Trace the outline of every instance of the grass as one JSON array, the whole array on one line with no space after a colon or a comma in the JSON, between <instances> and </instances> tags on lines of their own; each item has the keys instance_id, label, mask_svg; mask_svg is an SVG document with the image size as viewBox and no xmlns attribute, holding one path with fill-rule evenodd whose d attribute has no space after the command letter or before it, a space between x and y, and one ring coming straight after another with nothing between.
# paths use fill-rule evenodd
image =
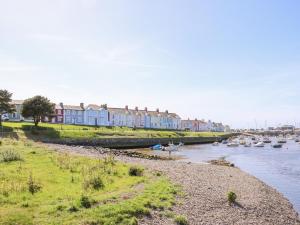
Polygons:
<instances>
[{"instance_id":1,"label":"grass","mask_svg":"<svg viewBox=\"0 0 300 225\"><path fill-rule=\"evenodd\" d=\"M188 222L185 216L180 215L176 215L178 216L175 216L174 220L177 225L188 225Z\"/></svg>"},{"instance_id":2,"label":"grass","mask_svg":"<svg viewBox=\"0 0 300 225\"><path fill-rule=\"evenodd\" d=\"M166 130L144 129L136 129L125 127L99 127L80 125L53 124L45 123L40 123L38 128L34 130L33 123L25 122L3 122L4 130L10 132L16 131L23 132L38 136L38 135L54 139L88 139L111 138L123 138L121 137L130 138L169 138L192 137L212 137L225 135L225 133L219 132L200 132L178 131Z\"/></svg>"},{"instance_id":3,"label":"grass","mask_svg":"<svg viewBox=\"0 0 300 225\"><path fill-rule=\"evenodd\" d=\"M174 203L177 190L164 176L156 176L146 171L140 176L129 176L130 165L115 161L112 157L102 160L53 152L44 147L26 139L17 141L7 138L2 140L0 152L10 148L20 155L21 161L0 162L0 224L4 225L57 224L137 224L138 217L150 215L152 209L169 209ZM86 187L86 183L91 184Z\"/></svg>"}]
</instances>

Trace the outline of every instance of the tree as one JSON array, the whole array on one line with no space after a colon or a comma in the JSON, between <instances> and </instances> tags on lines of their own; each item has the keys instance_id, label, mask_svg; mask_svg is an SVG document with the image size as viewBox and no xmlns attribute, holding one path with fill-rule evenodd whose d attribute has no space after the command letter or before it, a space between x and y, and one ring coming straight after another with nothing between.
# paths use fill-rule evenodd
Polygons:
<instances>
[{"instance_id":1,"label":"tree","mask_svg":"<svg viewBox=\"0 0 300 225\"><path fill-rule=\"evenodd\" d=\"M41 120L44 117L52 115L54 112L54 104L50 102L50 100L45 97L41 96L36 96L25 100L23 104L22 115L24 117L32 117L36 126L38 126L38 124Z\"/></svg>"},{"instance_id":2,"label":"tree","mask_svg":"<svg viewBox=\"0 0 300 225\"><path fill-rule=\"evenodd\" d=\"M6 90L0 90L0 126L2 126L2 115L8 113L13 113L15 109L14 105L11 104L11 101L12 93L11 93Z\"/></svg>"}]
</instances>

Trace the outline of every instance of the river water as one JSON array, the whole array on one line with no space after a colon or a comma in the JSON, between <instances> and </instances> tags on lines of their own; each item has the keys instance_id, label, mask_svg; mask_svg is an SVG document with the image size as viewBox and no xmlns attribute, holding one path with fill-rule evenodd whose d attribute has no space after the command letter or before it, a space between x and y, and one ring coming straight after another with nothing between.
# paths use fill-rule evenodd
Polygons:
<instances>
[{"instance_id":1,"label":"river water","mask_svg":"<svg viewBox=\"0 0 300 225\"><path fill-rule=\"evenodd\" d=\"M265 144L264 148L250 147L247 148L243 146L237 147L228 147L222 144L218 146L212 146L211 144L183 146L179 152L175 153L185 157L183 160L197 163L204 162L222 157L235 164L235 166L253 175L263 181L267 184L275 188L290 200L296 210L300 213L300 144L296 143L292 140L288 140L287 144L284 144L282 149L276 149L272 148L271 144Z\"/></svg>"}]
</instances>

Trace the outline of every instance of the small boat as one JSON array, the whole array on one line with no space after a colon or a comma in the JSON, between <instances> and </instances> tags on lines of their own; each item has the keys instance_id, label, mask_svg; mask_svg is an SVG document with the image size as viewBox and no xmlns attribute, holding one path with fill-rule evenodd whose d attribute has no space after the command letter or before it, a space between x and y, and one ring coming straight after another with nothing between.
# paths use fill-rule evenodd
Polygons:
<instances>
[{"instance_id":1,"label":"small boat","mask_svg":"<svg viewBox=\"0 0 300 225\"><path fill-rule=\"evenodd\" d=\"M278 140L277 143L282 144L283 143L287 143L287 140L282 138Z\"/></svg>"},{"instance_id":2,"label":"small boat","mask_svg":"<svg viewBox=\"0 0 300 225\"><path fill-rule=\"evenodd\" d=\"M264 143L262 142L258 142L258 143L253 146L255 147L264 147Z\"/></svg>"},{"instance_id":3,"label":"small boat","mask_svg":"<svg viewBox=\"0 0 300 225\"><path fill-rule=\"evenodd\" d=\"M243 146L246 147L251 147L251 143L247 143Z\"/></svg>"},{"instance_id":4,"label":"small boat","mask_svg":"<svg viewBox=\"0 0 300 225\"><path fill-rule=\"evenodd\" d=\"M282 148L282 144L275 144L271 147L276 148Z\"/></svg>"},{"instance_id":5,"label":"small boat","mask_svg":"<svg viewBox=\"0 0 300 225\"><path fill-rule=\"evenodd\" d=\"M183 145L181 144L176 145L172 143L169 143L168 146L163 148L164 151L169 151L170 152L174 151L178 151L181 146Z\"/></svg>"},{"instance_id":6,"label":"small boat","mask_svg":"<svg viewBox=\"0 0 300 225\"><path fill-rule=\"evenodd\" d=\"M226 144L226 146L229 142L227 140L223 140L222 143L222 144Z\"/></svg>"},{"instance_id":7,"label":"small boat","mask_svg":"<svg viewBox=\"0 0 300 225\"><path fill-rule=\"evenodd\" d=\"M295 142L300 142L300 139L298 137L297 139L296 137Z\"/></svg>"},{"instance_id":8,"label":"small boat","mask_svg":"<svg viewBox=\"0 0 300 225\"><path fill-rule=\"evenodd\" d=\"M211 145L214 146L219 146L219 142L215 142Z\"/></svg>"},{"instance_id":9,"label":"small boat","mask_svg":"<svg viewBox=\"0 0 300 225\"><path fill-rule=\"evenodd\" d=\"M230 142L232 143L228 143L227 146L230 147L238 147L239 145L239 144L235 142Z\"/></svg>"},{"instance_id":10,"label":"small boat","mask_svg":"<svg viewBox=\"0 0 300 225\"><path fill-rule=\"evenodd\" d=\"M268 138L264 138L263 142L266 143L271 143L272 141Z\"/></svg>"},{"instance_id":11,"label":"small boat","mask_svg":"<svg viewBox=\"0 0 300 225\"><path fill-rule=\"evenodd\" d=\"M246 143L246 141L244 140L240 140L240 145L245 145Z\"/></svg>"},{"instance_id":12,"label":"small boat","mask_svg":"<svg viewBox=\"0 0 300 225\"><path fill-rule=\"evenodd\" d=\"M154 150L163 150L164 148L161 144L157 144L157 145L152 146L151 149Z\"/></svg>"}]
</instances>

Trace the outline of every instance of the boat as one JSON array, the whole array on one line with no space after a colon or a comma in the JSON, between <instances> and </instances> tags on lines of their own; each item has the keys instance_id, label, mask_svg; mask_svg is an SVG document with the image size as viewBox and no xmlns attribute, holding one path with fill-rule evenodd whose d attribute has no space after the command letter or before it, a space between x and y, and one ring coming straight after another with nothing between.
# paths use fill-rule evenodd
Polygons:
<instances>
[{"instance_id":1,"label":"boat","mask_svg":"<svg viewBox=\"0 0 300 225\"><path fill-rule=\"evenodd\" d=\"M278 139L277 143L282 144L283 143L287 143L287 140L285 139L282 138Z\"/></svg>"},{"instance_id":2,"label":"boat","mask_svg":"<svg viewBox=\"0 0 300 225\"><path fill-rule=\"evenodd\" d=\"M247 143L243 146L246 147L251 147L251 143Z\"/></svg>"},{"instance_id":3,"label":"boat","mask_svg":"<svg viewBox=\"0 0 300 225\"><path fill-rule=\"evenodd\" d=\"M253 144L257 144L259 142L257 141L253 141Z\"/></svg>"},{"instance_id":4,"label":"boat","mask_svg":"<svg viewBox=\"0 0 300 225\"><path fill-rule=\"evenodd\" d=\"M211 145L214 146L219 146L219 142L215 142Z\"/></svg>"},{"instance_id":5,"label":"boat","mask_svg":"<svg viewBox=\"0 0 300 225\"><path fill-rule=\"evenodd\" d=\"M223 144L227 144L230 143L226 140L223 140L222 143Z\"/></svg>"},{"instance_id":6,"label":"boat","mask_svg":"<svg viewBox=\"0 0 300 225\"><path fill-rule=\"evenodd\" d=\"M227 146L230 147L238 147L239 145L239 144L235 142L230 142L232 143L228 143Z\"/></svg>"},{"instance_id":7,"label":"boat","mask_svg":"<svg viewBox=\"0 0 300 225\"><path fill-rule=\"evenodd\" d=\"M253 146L255 147L264 147L264 143L262 142L258 142L258 143Z\"/></svg>"},{"instance_id":8,"label":"boat","mask_svg":"<svg viewBox=\"0 0 300 225\"><path fill-rule=\"evenodd\" d=\"M165 147L160 144L158 144L151 147L152 150L163 150L164 148Z\"/></svg>"},{"instance_id":9,"label":"boat","mask_svg":"<svg viewBox=\"0 0 300 225\"><path fill-rule=\"evenodd\" d=\"M300 139L298 137L297 139L296 137L295 142L300 142Z\"/></svg>"},{"instance_id":10,"label":"boat","mask_svg":"<svg viewBox=\"0 0 300 225\"><path fill-rule=\"evenodd\" d=\"M271 147L276 148L282 148L282 144L275 144Z\"/></svg>"},{"instance_id":11,"label":"boat","mask_svg":"<svg viewBox=\"0 0 300 225\"><path fill-rule=\"evenodd\" d=\"M174 151L178 151L180 147L181 147L183 143L179 143L178 145L172 144L174 143L169 143L168 146L163 148L164 151L169 151L170 152Z\"/></svg>"},{"instance_id":12,"label":"boat","mask_svg":"<svg viewBox=\"0 0 300 225\"><path fill-rule=\"evenodd\" d=\"M245 145L246 143L246 141L244 140L240 140L240 145Z\"/></svg>"},{"instance_id":13,"label":"boat","mask_svg":"<svg viewBox=\"0 0 300 225\"><path fill-rule=\"evenodd\" d=\"M268 138L264 138L263 142L266 143L272 143L272 141Z\"/></svg>"}]
</instances>

